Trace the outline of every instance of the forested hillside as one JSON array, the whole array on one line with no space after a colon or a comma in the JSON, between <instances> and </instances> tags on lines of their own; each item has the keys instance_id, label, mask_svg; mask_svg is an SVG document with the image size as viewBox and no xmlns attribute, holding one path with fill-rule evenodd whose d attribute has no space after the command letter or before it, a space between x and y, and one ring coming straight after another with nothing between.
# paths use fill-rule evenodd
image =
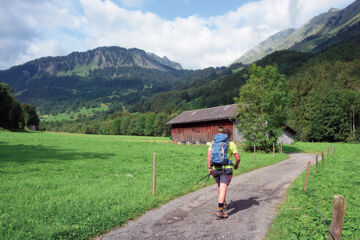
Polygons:
<instances>
[{"instance_id":1,"label":"forested hillside","mask_svg":"<svg viewBox=\"0 0 360 240\"><path fill-rule=\"evenodd\" d=\"M261 66L276 65L281 73L286 75L291 95L291 104L288 108L289 117L288 124L299 131L303 140L328 141L348 141L355 140L359 135L356 127L360 119L360 46L360 42L352 42L336 46L318 54L296 52L287 50L274 52L256 63ZM238 96L240 87L245 83L243 75L247 72L247 67L231 75L222 77L199 86L195 85L185 89L158 94L151 98L135 106L135 111L145 112L150 111L160 112L164 111L170 113L175 111L209 107L234 103L233 98Z\"/></svg>"}]
</instances>

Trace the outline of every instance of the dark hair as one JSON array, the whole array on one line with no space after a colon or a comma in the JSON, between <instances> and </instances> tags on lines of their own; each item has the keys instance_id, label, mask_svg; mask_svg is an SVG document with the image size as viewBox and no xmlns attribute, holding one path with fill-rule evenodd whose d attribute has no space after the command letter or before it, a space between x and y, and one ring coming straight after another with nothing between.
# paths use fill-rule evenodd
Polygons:
<instances>
[{"instance_id":1,"label":"dark hair","mask_svg":"<svg viewBox=\"0 0 360 240\"><path fill-rule=\"evenodd\" d=\"M229 139L232 139L232 131L229 129L223 129L223 131L222 132L226 134L227 134Z\"/></svg>"},{"instance_id":2,"label":"dark hair","mask_svg":"<svg viewBox=\"0 0 360 240\"><path fill-rule=\"evenodd\" d=\"M218 126L218 132L223 132L224 129L223 126L219 125L221 126Z\"/></svg>"}]
</instances>

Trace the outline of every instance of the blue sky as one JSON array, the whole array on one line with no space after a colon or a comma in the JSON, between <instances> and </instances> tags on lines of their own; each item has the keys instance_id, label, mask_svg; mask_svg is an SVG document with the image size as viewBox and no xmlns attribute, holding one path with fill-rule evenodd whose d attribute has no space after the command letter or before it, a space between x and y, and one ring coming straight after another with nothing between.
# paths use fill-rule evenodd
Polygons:
<instances>
[{"instance_id":1,"label":"blue sky","mask_svg":"<svg viewBox=\"0 0 360 240\"><path fill-rule=\"evenodd\" d=\"M0 69L5 69L41 57L66 55L74 51L85 51L102 46L118 46L128 48L139 48L180 63L185 69L194 69L229 65L248 50L254 47L271 35L288 28L298 28L315 16L327 11L332 7L343 8L352 3L353 0L224 0L85 0L0 0Z\"/></svg>"},{"instance_id":2,"label":"blue sky","mask_svg":"<svg viewBox=\"0 0 360 240\"><path fill-rule=\"evenodd\" d=\"M115 3L122 7L130 9L135 9L152 12L165 19L171 20L177 17L185 18L191 16L196 15L200 17L209 17L218 15L222 15L230 11L230 10L234 10L247 3L252 1L250 0L187 0L158 0L138 1L124 1L116 0ZM133 5L128 3L128 2L132 2Z\"/></svg>"}]
</instances>

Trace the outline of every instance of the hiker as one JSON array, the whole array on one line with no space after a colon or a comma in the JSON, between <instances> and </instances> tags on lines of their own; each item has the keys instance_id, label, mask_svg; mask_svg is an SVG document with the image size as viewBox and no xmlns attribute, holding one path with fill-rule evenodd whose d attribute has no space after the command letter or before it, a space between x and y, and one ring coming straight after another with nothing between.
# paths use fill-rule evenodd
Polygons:
<instances>
[{"instance_id":1,"label":"hiker","mask_svg":"<svg viewBox=\"0 0 360 240\"><path fill-rule=\"evenodd\" d=\"M232 132L228 129L224 129L221 126L217 128L219 133L215 135L214 140L209 147L207 157L208 170L210 175L212 175L218 185L218 204L216 216L217 219L223 219L229 217L224 211L224 207L226 207L226 192L231 180L233 171L232 167L237 170L240 162L240 158L235 142L231 141L232 139ZM236 162L235 167L231 160L232 155L234 155ZM222 162L223 163L219 162L219 155ZM222 152L226 155L222 157ZM220 144L218 143L220 138ZM222 145L221 147L218 145Z\"/></svg>"}]
</instances>

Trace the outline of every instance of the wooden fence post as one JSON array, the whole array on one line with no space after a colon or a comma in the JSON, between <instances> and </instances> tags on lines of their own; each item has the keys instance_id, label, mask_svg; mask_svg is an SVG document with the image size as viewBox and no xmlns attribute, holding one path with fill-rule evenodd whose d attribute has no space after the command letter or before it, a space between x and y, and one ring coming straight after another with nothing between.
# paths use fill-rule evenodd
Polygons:
<instances>
[{"instance_id":1,"label":"wooden fence post","mask_svg":"<svg viewBox=\"0 0 360 240\"><path fill-rule=\"evenodd\" d=\"M283 152L283 143L280 143L280 145L281 155Z\"/></svg>"},{"instance_id":2,"label":"wooden fence post","mask_svg":"<svg viewBox=\"0 0 360 240\"><path fill-rule=\"evenodd\" d=\"M315 162L315 172L317 175L318 171L318 153L316 153Z\"/></svg>"},{"instance_id":3,"label":"wooden fence post","mask_svg":"<svg viewBox=\"0 0 360 240\"><path fill-rule=\"evenodd\" d=\"M154 153L153 158L153 189L152 187L153 196L155 196L156 190L156 153Z\"/></svg>"},{"instance_id":4,"label":"wooden fence post","mask_svg":"<svg viewBox=\"0 0 360 240\"><path fill-rule=\"evenodd\" d=\"M332 234L337 238L335 239L341 240L345 214L346 202L344 196L340 195L335 195L334 200L333 206L333 210L331 224L329 230L329 235L328 240L332 240L334 239L331 234Z\"/></svg>"},{"instance_id":5,"label":"wooden fence post","mask_svg":"<svg viewBox=\"0 0 360 240\"><path fill-rule=\"evenodd\" d=\"M326 152L326 159L330 158L329 157L329 145Z\"/></svg>"},{"instance_id":6,"label":"wooden fence post","mask_svg":"<svg viewBox=\"0 0 360 240\"><path fill-rule=\"evenodd\" d=\"M324 164L324 152L321 152L321 156L322 160L321 158L322 164Z\"/></svg>"},{"instance_id":7,"label":"wooden fence post","mask_svg":"<svg viewBox=\"0 0 360 240\"><path fill-rule=\"evenodd\" d=\"M254 161L256 164L256 145L254 143Z\"/></svg>"},{"instance_id":8,"label":"wooden fence post","mask_svg":"<svg viewBox=\"0 0 360 240\"><path fill-rule=\"evenodd\" d=\"M305 181L304 186L304 193L306 190L308 181L310 168L311 163L310 159L307 164L307 169Z\"/></svg>"},{"instance_id":9,"label":"wooden fence post","mask_svg":"<svg viewBox=\"0 0 360 240\"><path fill-rule=\"evenodd\" d=\"M273 154L275 157L275 143L273 143Z\"/></svg>"}]
</instances>

